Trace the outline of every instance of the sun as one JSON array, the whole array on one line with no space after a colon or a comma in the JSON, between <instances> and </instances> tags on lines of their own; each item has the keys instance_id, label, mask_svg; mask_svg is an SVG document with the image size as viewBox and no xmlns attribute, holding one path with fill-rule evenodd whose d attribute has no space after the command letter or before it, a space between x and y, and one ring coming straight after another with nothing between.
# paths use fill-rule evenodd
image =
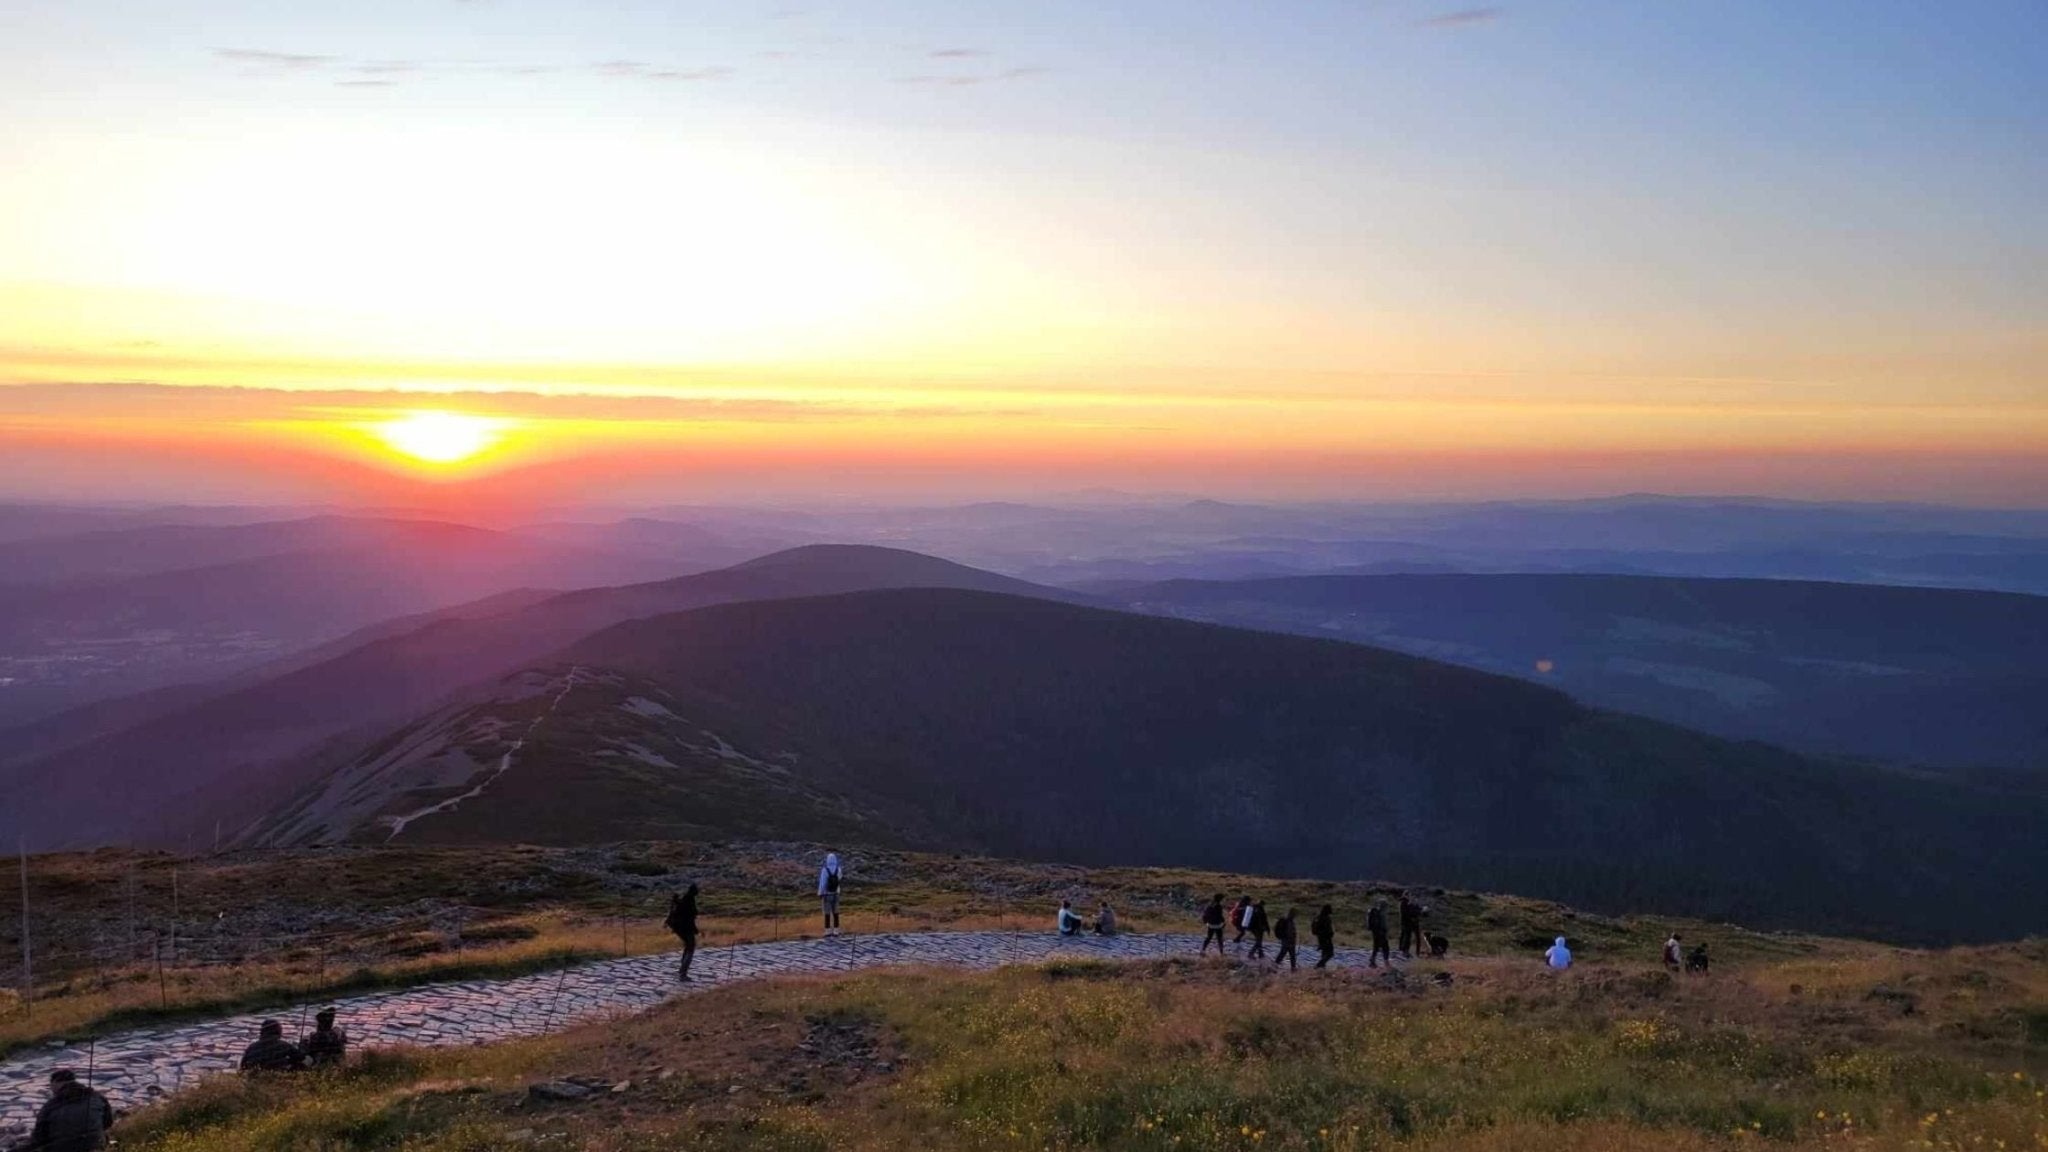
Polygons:
<instances>
[{"instance_id":1,"label":"sun","mask_svg":"<svg viewBox=\"0 0 2048 1152\"><path fill-rule=\"evenodd\" d=\"M427 463L446 464L467 460L491 448L502 435L506 422L495 418L440 411L413 411L374 425L374 431L389 447L401 454Z\"/></svg>"}]
</instances>

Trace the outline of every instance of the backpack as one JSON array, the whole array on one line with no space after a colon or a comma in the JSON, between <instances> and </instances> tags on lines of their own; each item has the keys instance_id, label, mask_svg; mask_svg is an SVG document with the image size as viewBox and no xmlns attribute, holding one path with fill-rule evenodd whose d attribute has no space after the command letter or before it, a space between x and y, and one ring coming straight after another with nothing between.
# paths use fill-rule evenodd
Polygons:
<instances>
[{"instance_id":1,"label":"backpack","mask_svg":"<svg viewBox=\"0 0 2048 1152\"><path fill-rule=\"evenodd\" d=\"M840 891L841 879L840 872L836 870L827 871L827 881L826 886L828 894L836 894Z\"/></svg>"}]
</instances>

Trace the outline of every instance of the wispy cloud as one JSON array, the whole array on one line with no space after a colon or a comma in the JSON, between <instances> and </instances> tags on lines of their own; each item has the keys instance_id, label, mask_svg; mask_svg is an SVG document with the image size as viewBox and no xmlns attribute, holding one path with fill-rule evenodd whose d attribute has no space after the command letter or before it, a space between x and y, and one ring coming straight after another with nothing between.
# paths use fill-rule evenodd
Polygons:
<instances>
[{"instance_id":1,"label":"wispy cloud","mask_svg":"<svg viewBox=\"0 0 2048 1152\"><path fill-rule=\"evenodd\" d=\"M1475 26L1493 22L1501 18L1503 14L1501 9L1493 7L1454 10L1426 18L1417 22L1420 27L1445 29Z\"/></svg>"},{"instance_id":2,"label":"wispy cloud","mask_svg":"<svg viewBox=\"0 0 2048 1152\"><path fill-rule=\"evenodd\" d=\"M896 77L896 82L900 84L957 88L1010 82L1050 74L1054 70L1049 68L1025 66L1008 68L995 73L982 75L966 74L915 74Z\"/></svg>"},{"instance_id":3,"label":"wispy cloud","mask_svg":"<svg viewBox=\"0 0 2048 1152\"><path fill-rule=\"evenodd\" d=\"M988 57L991 53L979 49L954 47L956 48L943 48L930 51L927 55L932 58L941 59L959 59Z\"/></svg>"},{"instance_id":4,"label":"wispy cloud","mask_svg":"<svg viewBox=\"0 0 2048 1152\"><path fill-rule=\"evenodd\" d=\"M304 70L321 68L335 62L336 58L330 56L265 50L234 48L216 48L213 53L217 58L228 62L272 68Z\"/></svg>"},{"instance_id":5,"label":"wispy cloud","mask_svg":"<svg viewBox=\"0 0 2048 1152\"><path fill-rule=\"evenodd\" d=\"M342 79L334 82L336 87L355 88L386 88L396 86L396 81L385 79Z\"/></svg>"}]
</instances>

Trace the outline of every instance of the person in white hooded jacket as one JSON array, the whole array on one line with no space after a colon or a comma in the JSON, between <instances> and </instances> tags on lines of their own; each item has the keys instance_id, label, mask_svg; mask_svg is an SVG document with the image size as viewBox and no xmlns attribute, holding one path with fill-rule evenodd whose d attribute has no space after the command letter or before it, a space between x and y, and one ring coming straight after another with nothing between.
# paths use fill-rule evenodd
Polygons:
<instances>
[{"instance_id":1,"label":"person in white hooded jacket","mask_svg":"<svg viewBox=\"0 0 2048 1152\"><path fill-rule=\"evenodd\" d=\"M843 876L840 859L835 852L828 852L818 877L818 893L822 905L825 934L830 937L840 934L839 900L843 881Z\"/></svg>"},{"instance_id":2,"label":"person in white hooded jacket","mask_svg":"<svg viewBox=\"0 0 2048 1152\"><path fill-rule=\"evenodd\" d=\"M1565 937L1561 936L1556 938L1554 944L1545 954L1546 963L1551 969L1562 970L1570 968L1572 964L1572 954L1569 948Z\"/></svg>"}]
</instances>

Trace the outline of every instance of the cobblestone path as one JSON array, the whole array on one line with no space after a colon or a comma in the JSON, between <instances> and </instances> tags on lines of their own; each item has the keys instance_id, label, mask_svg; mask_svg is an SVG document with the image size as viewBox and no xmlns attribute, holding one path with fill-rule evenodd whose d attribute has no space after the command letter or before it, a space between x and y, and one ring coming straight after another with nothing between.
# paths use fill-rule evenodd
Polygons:
<instances>
[{"instance_id":1,"label":"cobblestone path","mask_svg":"<svg viewBox=\"0 0 2048 1152\"><path fill-rule=\"evenodd\" d=\"M514 978L432 984L310 1004L303 1009L310 1030L310 1011L332 1002L355 1050L385 1046L478 1044L543 1034L612 1014L641 1012L677 995L747 979L894 965L941 965L977 969L1071 957L1136 960L1195 955L1201 937L1181 934L1126 934L1111 938L1062 938L1049 933L937 932L905 934L859 935L756 943L699 951L688 985L675 980L676 952L597 962ZM207 1075L233 1070L263 1018L279 1019L292 1037L300 1026L301 1005L256 1013L103 1036L92 1045L36 1046L0 1062L0 1148L25 1133L45 1095L49 1072L66 1066L91 1079L119 1111L133 1109ZM1343 949L1331 963L1335 968L1363 966L1365 951Z\"/></svg>"}]
</instances>

